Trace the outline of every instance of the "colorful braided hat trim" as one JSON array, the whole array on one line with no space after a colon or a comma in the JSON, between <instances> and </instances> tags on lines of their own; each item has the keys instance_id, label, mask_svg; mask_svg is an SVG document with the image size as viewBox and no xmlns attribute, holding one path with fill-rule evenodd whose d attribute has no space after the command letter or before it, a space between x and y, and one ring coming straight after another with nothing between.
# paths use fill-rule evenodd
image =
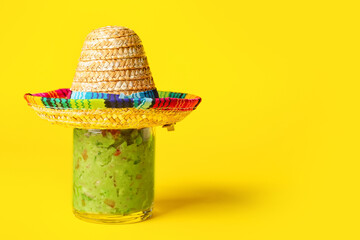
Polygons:
<instances>
[{"instance_id":1,"label":"colorful braided hat trim","mask_svg":"<svg viewBox=\"0 0 360 240\"><path fill-rule=\"evenodd\" d=\"M183 93L159 91L158 94L159 98L144 97L140 98L136 97L132 98L121 98L124 96L113 94L104 94L84 92L73 92L69 89L60 89L43 93L31 94L25 94L25 98L29 105L61 110L74 109L78 110L91 109L133 108L138 109L156 109L176 111L194 111L201 101L201 98L194 95ZM74 96L79 99L69 98ZM93 98L91 99L85 99L87 98Z\"/></svg>"},{"instance_id":2,"label":"colorful braided hat trim","mask_svg":"<svg viewBox=\"0 0 360 240\"><path fill-rule=\"evenodd\" d=\"M129 95L126 95L122 93L120 94L96 93L98 92L84 92L72 91L71 94L70 98L73 99L117 99L136 98L159 98L158 92L155 88L154 90L152 90L141 92L133 93Z\"/></svg>"}]
</instances>

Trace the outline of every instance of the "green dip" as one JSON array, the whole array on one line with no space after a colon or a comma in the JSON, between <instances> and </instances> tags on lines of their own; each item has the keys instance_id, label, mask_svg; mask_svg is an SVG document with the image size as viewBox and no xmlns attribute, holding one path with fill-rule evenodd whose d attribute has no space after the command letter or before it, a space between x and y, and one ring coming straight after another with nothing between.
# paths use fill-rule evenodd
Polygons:
<instances>
[{"instance_id":1,"label":"green dip","mask_svg":"<svg viewBox=\"0 0 360 240\"><path fill-rule=\"evenodd\" d=\"M154 133L152 128L146 128L142 129L112 130L96 130L74 129L73 182L73 206L76 211L95 214L117 214L124 215L141 211L149 210L152 206L154 194Z\"/></svg>"}]
</instances>

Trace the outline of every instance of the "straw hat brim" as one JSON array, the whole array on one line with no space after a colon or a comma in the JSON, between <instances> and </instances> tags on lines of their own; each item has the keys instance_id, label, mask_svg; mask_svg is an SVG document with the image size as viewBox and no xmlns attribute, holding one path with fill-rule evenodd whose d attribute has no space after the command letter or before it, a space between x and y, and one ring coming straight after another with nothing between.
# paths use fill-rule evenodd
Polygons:
<instances>
[{"instance_id":1,"label":"straw hat brim","mask_svg":"<svg viewBox=\"0 0 360 240\"><path fill-rule=\"evenodd\" d=\"M119 99L70 99L71 89L59 89L57 90L35 94L25 94L25 99L30 107L32 107L40 117L58 125L78 128L91 129L119 129L140 128L171 125L182 120L195 109L201 101L201 98L194 95L183 93L159 91L159 98L141 98Z\"/></svg>"}]
</instances>

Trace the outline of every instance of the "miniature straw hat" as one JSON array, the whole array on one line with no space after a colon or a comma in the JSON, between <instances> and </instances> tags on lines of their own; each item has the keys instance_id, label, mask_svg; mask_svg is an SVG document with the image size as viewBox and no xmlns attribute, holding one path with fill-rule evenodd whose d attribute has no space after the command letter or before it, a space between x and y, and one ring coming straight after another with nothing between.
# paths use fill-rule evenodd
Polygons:
<instances>
[{"instance_id":1,"label":"miniature straw hat","mask_svg":"<svg viewBox=\"0 0 360 240\"><path fill-rule=\"evenodd\" d=\"M89 129L116 129L139 128L159 126L170 126L182 120L196 108L201 101L201 98L190 94L173 92L157 91L150 70L141 40L133 30L123 27L110 26L93 30L86 38L72 85L70 89L60 89L43 93L33 94L25 94L25 98L29 106L31 106L40 117L48 120L53 123L66 126Z\"/></svg>"}]
</instances>

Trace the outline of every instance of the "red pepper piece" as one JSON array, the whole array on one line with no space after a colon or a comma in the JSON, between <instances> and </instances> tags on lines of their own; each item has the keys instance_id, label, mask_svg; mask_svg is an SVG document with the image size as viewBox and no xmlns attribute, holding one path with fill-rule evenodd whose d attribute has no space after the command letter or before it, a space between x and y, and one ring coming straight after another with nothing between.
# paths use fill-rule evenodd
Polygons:
<instances>
[{"instance_id":1,"label":"red pepper piece","mask_svg":"<svg viewBox=\"0 0 360 240\"><path fill-rule=\"evenodd\" d=\"M118 149L117 149L114 154L114 156L119 156L121 153L122 152Z\"/></svg>"}]
</instances>

